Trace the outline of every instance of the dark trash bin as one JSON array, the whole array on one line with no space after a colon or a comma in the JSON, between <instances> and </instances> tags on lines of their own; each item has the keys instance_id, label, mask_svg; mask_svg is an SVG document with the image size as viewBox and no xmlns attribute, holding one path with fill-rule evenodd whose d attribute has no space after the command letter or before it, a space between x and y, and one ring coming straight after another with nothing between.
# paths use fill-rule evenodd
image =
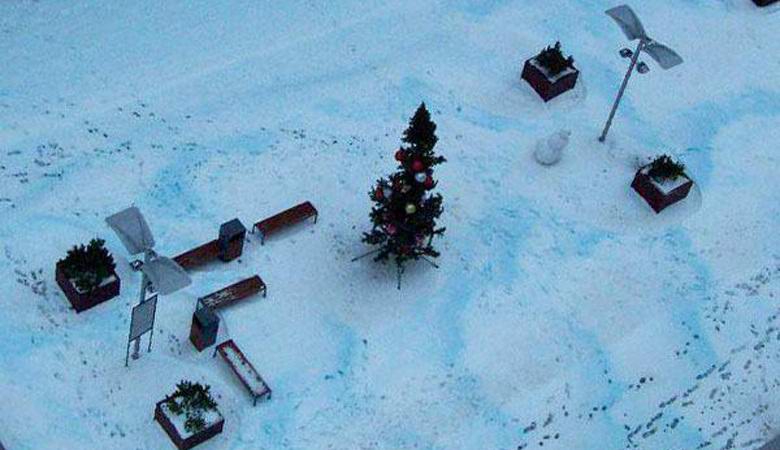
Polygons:
<instances>
[{"instance_id":1,"label":"dark trash bin","mask_svg":"<svg viewBox=\"0 0 780 450\"><path fill-rule=\"evenodd\" d=\"M237 258L242 254L244 241L247 230L238 218L224 223L220 227L218 240L220 253L219 257L223 262L227 262Z\"/></svg>"},{"instance_id":2,"label":"dark trash bin","mask_svg":"<svg viewBox=\"0 0 780 450\"><path fill-rule=\"evenodd\" d=\"M212 345L216 342L219 326L219 317L213 312L211 308L205 307L199 307L193 315L191 328L190 339L193 344L199 352Z\"/></svg>"}]
</instances>

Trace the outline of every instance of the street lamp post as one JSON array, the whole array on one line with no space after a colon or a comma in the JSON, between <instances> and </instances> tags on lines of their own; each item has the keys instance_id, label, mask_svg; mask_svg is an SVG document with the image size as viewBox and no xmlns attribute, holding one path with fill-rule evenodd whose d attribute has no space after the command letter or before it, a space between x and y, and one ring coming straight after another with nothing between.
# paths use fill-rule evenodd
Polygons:
<instances>
[{"instance_id":1,"label":"street lamp post","mask_svg":"<svg viewBox=\"0 0 780 450\"><path fill-rule=\"evenodd\" d=\"M598 140L604 142L632 73L636 66L641 75L650 69L642 62L638 62L640 53L645 52L658 63L661 68L666 70L682 63L682 58L674 51L648 37L640 20L628 5L620 5L605 12L615 20L629 40L640 40L633 54L628 48L620 51L621 56L631 56L631 61L612 107L604 128Z\"/></svg>"},{"instance_id":2,"label":"street lamp post","mask_svg":"<svg viewBox=\"0 0 780 450\"><path fill-rule=\"evenodd\" d=\"M640 40L638 45L631 58L631 62L622 82L606 123L602 133L599 138L599 142L604 142L616 112L621 99L624 93L634 68L638 61L640 53L644 44L644 40Z\"/></svg>"},{"instance_id":3,"label":"street lamp post","mask_svg":"<svg viewBox=\"0 0 780 450\"><path fill-rule=\"evenodd\" d=\"M148 286L148 278L145 272L142 272L142 278L139 297L139 304L142 304L146 299L146 294ZM131 356L133 360L137 360L140 356L139 352L140 348L140 337L134 340L133 352ZM150 259L149 252L145 250L144 255L144 264L148 264Z\"/></svg>"},{"instance_id":4,"label":"street lamp post","mask_svg":"<svg viewBox=\"0 0 780 450\"><path fill-rule=\"evenodd\" d=\"M169 295L189 285L191 280L184 270L176 262L169 258L157 255L153 250L154 239L149 227L140 211L135 207L131 207L114 214L106 219L107 224L113 229L131 255L144 254L143 264L139 261L134 261L131 265L134 270L142 270L141 286L139 296L139 305L143 305L146 300L147 289L151 286L159 295ZM134 341L132 359L138 359L140 355L140 335ZM131 339L134 335L133 323L131 320ZM152 318L156 305L156 300L152 308Z\"/></svg>"}]
</instances>

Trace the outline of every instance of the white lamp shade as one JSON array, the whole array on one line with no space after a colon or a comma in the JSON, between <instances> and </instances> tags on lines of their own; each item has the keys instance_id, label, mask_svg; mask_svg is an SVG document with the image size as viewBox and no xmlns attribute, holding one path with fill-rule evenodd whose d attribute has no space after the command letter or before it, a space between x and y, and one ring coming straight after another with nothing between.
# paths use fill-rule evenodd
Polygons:
<instances>
[{"instance_id":1,"label":"white lamp shade","mask_svg":"<svg viewBox=\"0 0 780 450\"><path fill-rule=\"evenodd\" d=\"M127 250L132 255L142 253L146 250L151 249L154 245L154 238L150 229L145 219L137 207L133 206L108 217L106 220L107 224L114 230Z\"/></svg>"},{"instance_id":2,"label":"white lamp shade","mask_svg":"<svg viewBox=\"0 0 780 450\"><path fill-rule=\"evenodd\" d=\"M189 285L192 282L190 278L181 266L171 259L166 257L159 257L143 265L142 269L144 273L149 279L157 292L161 295L169 295Z\"/></svg>"},{"instance_id":3,"label":"white lamp shade","mask_svg":"<svg viewBox=\"0 0 780 450\"><path fill-rule=\"evenodd\" d=\"M684 62L678 54L668 47L652 40L651 40L641 48L650 56L664 69L669 69Z\"/></svg>"},{"instance_id":4,"label":"white lamp shade","mask_svg":"<svg viewBox=\"0 0 780 450\"><path fill-rule=\"evenodd\" d=\"M642 24L638 17L628 5L620 5L606 11L606 14L613 18L615 20L629 40L646 39L647 37L646 33Z\"/></svg>"}]
</instances>

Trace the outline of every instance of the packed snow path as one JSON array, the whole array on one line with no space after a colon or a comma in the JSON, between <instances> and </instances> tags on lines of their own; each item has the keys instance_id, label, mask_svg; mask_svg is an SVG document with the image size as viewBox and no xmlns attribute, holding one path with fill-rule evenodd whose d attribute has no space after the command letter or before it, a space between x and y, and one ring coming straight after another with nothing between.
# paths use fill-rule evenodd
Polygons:
<instances>
[{"instance_id":1,"label":"packed snow path","mask_svg":"<svg viewBox=\"0 0 780 450\"><path fill-rule=\"evenodd\" d=\"M603 11L616 3L590 0L559 0L552 16L549 1L366 1L212 2L171 0L153 6L93 1L24 1L0 3L0 211L0 351L0 440L8 449L165 449L171 445L152 418L154 405L184 377L210 384L226 419L225 430L203 449L615 449L755 448L780 428L778 310L780 258L777 143L780 139L780 45L776 38L778 7L757 10L748 0L638 2L633 5L654 37L678 50L686 63L666 73L656 67L632 80L605 145L596 141L627 63L616 52L628 43ZM159 302L154 350L124 369L125 338L139 280L126 264L124 249L102 220L133 202L143 210L156 234L159 253L170 255L199 243L223 222L237 216L246 223L310 199L322 213L316 226L300 228L261 247L253 236L241 260L193 272L193 286ZM441 269L411 266L398 293L392 269L349 260L364 251L359 233L369 227L370 185L395 167L392 156L409 116L424 99L439 126L437 151L450 160L437 171L444 203ZM251 407L238 381L207 352L197 353L187 339L195 298L257 272L274 288L268 302L247 302L223 312L222 332L235 339L274 389L274 400ZM122 296L77 316L54 284L54 264L71 246L101 235L119 261ZM683 161L697 184L689 199L657 216L629 189L637 159L667 151ZM524 60L558 39L581 71L578 87L545 105L518 77ZM561 163L544 168L533 161L534 142L561 128L573 130Z\"/></svg>"}]
</instances>

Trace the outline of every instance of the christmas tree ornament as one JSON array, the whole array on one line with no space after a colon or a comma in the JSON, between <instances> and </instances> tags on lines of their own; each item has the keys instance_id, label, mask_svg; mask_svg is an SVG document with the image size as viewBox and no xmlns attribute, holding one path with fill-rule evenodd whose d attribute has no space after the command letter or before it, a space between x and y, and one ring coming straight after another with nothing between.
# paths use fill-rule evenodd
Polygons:
<instances>
[{"instance_id":1,"label":"christmas tree ornament","mask_svg":"<svg viewBox=\"0 0 780 450\"><path fill-rule=\"evenodd\" d=\"M415 213L417 211L417 207L413 204L412 203L408 203L405 207L405 212L410 215Z\"/></svg>"},{"instance_id":2,"label":"christmas tree ornament","mask_svg":"<svg viewBox=\"0 0 780 450\"><path fill-rule=\"evenodd\" d=\"M376 201L380 201L384 200L385 196L384 195L384 191L381 186L378 186L375 190L374 194L374 198Z\"/></svg>"},{"instance_id":3,"label":"christmas tree ornament","mask_svg":"<svg viewBox=\"0 0 780 450\"><path fill-rule=\"evenodd\" d=\"M426 189L432 189L434 185L434 182L432 177L431 176L427 176L423 184Z\"/></svg>"},{"instance_id":4,"label":"christmas tree ornament","mask_svg":"<svg viewBox=\"0 0 780 450\"><path fill-rule=\"evenodd\" d=\"M415 180L419 183L424 183L428 177L428 175L423 172L422 172L415 174Z\"/></svg>"},{"instance_id":5,"label":"christmas tree ornament","mask_svg":"<svg viewBox=\"0 0 780 450\"><path fill-rule=\"evenodd\" d=\"M400 162L404 160L405 158L405 154L403 150L404 149L400 149L396 151L395 155L395 159Z\"/></svg>"},{"instance_id":6,"label":"christmas tree ornament","mask_svg":"<svg viewBox=\"0 0 780 450\"><path fill-rule=\"evenodd\" d=\"M397 229L395 225L391 223L387 225L386 225L385 229L388 235L393 235L396 233Z\"/></svg>"},{"instance_id":7,"label":"christmas tree ornament","mask_svg":"<svg viewBox=\"0 0 780 450\"><path fill-rule=\"evenodd\" d=\"M382 190L384 198L387 199L391 198L392 194L392 190L390 187L386 186L382 188Z\"/></svg>"},{"instance_id":8,"label":"christmas tree ornament","mask_svg":"<svg viewBox=\"0 0 780 450\"><path fill-rule=\"evenodd\" d=\"M415 172L421 172L426 169L423 163L423 162L419 160L415 160L412 164L412 170Z\"/></svg>"}]
</instances>

